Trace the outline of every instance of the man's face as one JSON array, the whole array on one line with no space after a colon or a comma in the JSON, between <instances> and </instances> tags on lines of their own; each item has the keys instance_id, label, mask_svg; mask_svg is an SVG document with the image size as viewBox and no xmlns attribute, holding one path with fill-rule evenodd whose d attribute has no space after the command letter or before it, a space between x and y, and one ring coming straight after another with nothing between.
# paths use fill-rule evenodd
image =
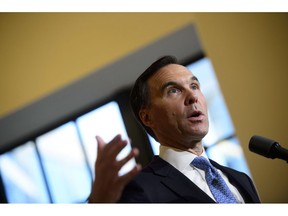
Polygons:
<instances>
[{"instance_id":1,"label":"man's face","mask_svg":"<svg viewBox=\"0 0 288 216\"><path fill-rule=\"evenodd\" d=\"M200 141L207 134L209 125L208 121L207 106L206 101L200 89L200 85L198 80L186 67L175 64L171 64L162 68L148 80L148 85L150 93L150 99L151 105L147 108L140 110L140 116L144 124L152 129L160 142L167 143L173 142L178 147L183 148L190 147L188 144ZM179 143L181 143L185 146L179 146Z\"/></svg>"}]
</instances>

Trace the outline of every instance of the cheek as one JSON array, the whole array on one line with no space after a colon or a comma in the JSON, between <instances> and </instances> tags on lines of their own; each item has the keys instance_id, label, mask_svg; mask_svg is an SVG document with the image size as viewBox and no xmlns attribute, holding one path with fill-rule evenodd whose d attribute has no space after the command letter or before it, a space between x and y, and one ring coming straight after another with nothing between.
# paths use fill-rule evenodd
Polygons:
<instances>
[{"instance_id":1,"label":"cheek","mask_svg":"<svg viewBox=\"0 0 288 216\"><path fill-rule=\"evenodd\" d=\"M182 119L182 115L180 110L178 109L180 108L175 107L174 106L172 110L172 108L168 110L164 110L166 111L162 113L165 113L165 116L167 124L172 125L176 125L180 123Z\"/></svg>"},{"instance_id":2,"label":"cheek","mask_svg":"<svg viewBox=\"0 0 288 216\"><path fill-rule=\"evenodd\" d=\"M160 123L160 122L163 123L159 125L163 125L162 126L169 123L170 125L173 122L175 122L175 120L177 117L177 112L174 107L173 109L171 106L165 106L161 105L163 106L155 106L155 108L153 110L153 115L152 113L153 119L154 121Z\"/></svg>"},{"instance_id":3,"label":"cheek","mask_svg":"<svg viewBox=\"0 0 288 216\"><path fill-rule=\"evenodd\" d=\"M168 124L171 125L172 123L174 126L176 121L177 123L179 118L180 119L182 115L183 111L181 106L181 102L173 100L174 101L169 101L162 99L164 100L158 101L154 101L154 103L152 106L151 112L153 120L157 125L161 125L162 127Z\"/></svg>"}]
</instances>

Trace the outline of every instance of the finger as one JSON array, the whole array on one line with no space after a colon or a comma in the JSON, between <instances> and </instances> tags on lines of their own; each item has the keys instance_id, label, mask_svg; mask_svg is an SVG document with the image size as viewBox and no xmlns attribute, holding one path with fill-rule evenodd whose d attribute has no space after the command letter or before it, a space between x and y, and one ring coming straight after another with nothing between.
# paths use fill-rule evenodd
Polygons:
<instances>
[{"instance_id":1,"label":"finger","mask_svg":"<svg viewBox=\"0 0 288 216\"><path fill-rule=\"evenodd\" d=\"M120 141L121 139L120 135L116 135L109 143L106 143L100 136L96 136L96 141L97 139L98 147L97 145L98 149L97 150L101 152L103 151L110 152L108 151L113 151L113 147L116 143Z\"/></svg>"},{"instance_id":2,"label":"finger","mask_svg":"<svg viewBox=\"0 0 288 216\"><path fill-rule=\"evenodd\" d=\"M113 150L117 147L114 145L117 145L117 143L121 142L122 139L120 134L119 134L115 136L111 141L107 143L107 149L111 150L109 151L115 151Z\"/></svg>"},{"instance_id":3,"label":"finger","mask_svg":"<svg viewBox=\"0 0 288 216\"><path fill-rule=\"evenodd\" d=\"M114 137L114 139L107 144L107 147L105 147L105 153L107 157L112 158L116 158L117 156L124 147L128 144L127 140L122 140L121 135L118 135Z\"/></svg>"},{"instance_id":4,"label":"finger","mask_svg":"<svg viewBox=\"0 0 288 216\"><path fill-rule=\"evenodd\" d=\"M96 136L97 143L98 145L97 146L97 150L100 151L102 150L105 145L105 143L103 139L99 136Z\"/></svg>"},{"instance_id":5,"label":"finger","mask_svg":"<svg viewBox=\"0 0 288 216\"><path fill-rule=\"evenodd\" d=\"M139 172L142 168L141 164L136 164L134 167L134 168L124 175L119 177L119 183L123 185L124 187L138 172L139 174Z\"/></svg>"},{"instance_id":6,"label":"finger","mask_svg":"<svg viewBox=\"0 0 288 216\"><path fill-rule=\"evenodd\" d=\"M137 148L133 148L128 155L124 158L118 161L118 164L120 168L126 164L127 162L133 158L138 156L139 154L139 150Z\"/></svg>"},{"instance_id":7,"label":"finger","mask_svg":"<svg viewBox=\"0 0 288 216\"><path fill-rule=\"evenodd\" d=\"M97 155L101 155L102 152L104 148L105 144L104 140L99 136L96 136L97 146Z\"/></svg>"}]
</instances>

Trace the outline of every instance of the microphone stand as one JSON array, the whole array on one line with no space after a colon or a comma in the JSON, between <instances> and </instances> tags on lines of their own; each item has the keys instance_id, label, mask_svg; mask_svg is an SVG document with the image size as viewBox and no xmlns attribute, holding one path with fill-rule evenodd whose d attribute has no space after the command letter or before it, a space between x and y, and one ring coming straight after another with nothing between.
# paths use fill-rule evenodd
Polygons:
<instances>
[{"instance_id":1,"label":"microphone stand","mask_svg":"<svg viewBox=\"0 0 288 216\"><path fill-rule=\"evenodd\" d=\"M272 158L271 156L272 159L277 158L281 159L286 160L287 164L288 162L288 150L280 146L280 144L276 142L271 150L271 154Z\"/></svg>"}]
</instances>

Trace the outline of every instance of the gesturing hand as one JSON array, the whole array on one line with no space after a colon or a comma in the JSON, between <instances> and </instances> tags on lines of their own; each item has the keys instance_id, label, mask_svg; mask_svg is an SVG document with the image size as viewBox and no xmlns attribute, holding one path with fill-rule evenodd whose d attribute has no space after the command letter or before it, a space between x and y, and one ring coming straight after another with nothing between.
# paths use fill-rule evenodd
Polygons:
<instances>
[{"instance_id":1,"label":"gesturing hand","mask_svg":"<svg viewBox=\"0 0 288 216\"><path fill-rule=\"evenodd\" d=\"M135 148L131 150L129 154L121 160L117 160L116 158L119 153L127 144L127 140L122 140L121 135L116 135L110 142L106 144L100 136L95 136L98 143L97 150L97 158L95 164L95 179L92 186L92 190L88 202L91 203L110 203L117 202L121 196L123 190L125 186L141 169L141 165L138 164L126 174L119 176L118 172L131 158L139 156L139 151Z\"/></svg>"}]
</instances>

